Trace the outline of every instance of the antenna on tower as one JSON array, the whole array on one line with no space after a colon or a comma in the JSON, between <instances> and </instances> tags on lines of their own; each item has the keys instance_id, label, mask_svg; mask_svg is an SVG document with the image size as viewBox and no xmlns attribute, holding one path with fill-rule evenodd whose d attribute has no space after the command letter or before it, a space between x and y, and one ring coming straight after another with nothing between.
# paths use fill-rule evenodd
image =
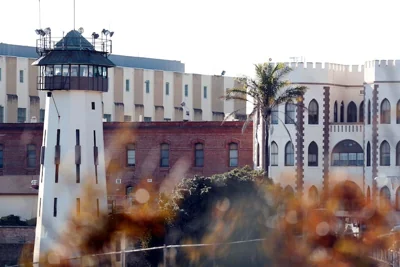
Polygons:
<instances>
[{"instance_id":1,"label":"antenna on tower","mask_svg":"<svg viewBox=\"0 0 400 267\"><path fill-rule=\"evenodd\" d=\"M73 28L75 31L75 0L73 0Z\"/></svg>"},{"instance_id":2,"label":"antenna on tower","mask_svg":"<svg viewBox=\"0 0 400 267\"><path fill-rule=\"evenodd\" d=\"M41 29L41 7L40 0L39 1L39 29Z\"/></svg>"}]
</instances>

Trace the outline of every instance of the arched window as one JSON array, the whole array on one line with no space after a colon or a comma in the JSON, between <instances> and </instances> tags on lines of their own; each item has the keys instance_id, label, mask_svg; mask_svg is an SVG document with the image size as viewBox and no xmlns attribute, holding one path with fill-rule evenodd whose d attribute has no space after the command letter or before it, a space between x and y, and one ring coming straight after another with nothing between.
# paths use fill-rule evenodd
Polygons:
<instances>
[{"instance_id":1,"label":"arched window","mask_svg":"<svg viewBox=\"0 0 400 267\"><path fill-rule=\"evenodd\" d=\"M296 105L295 104L291 102L287 102L285 106L285 124L294 124L295 122Z\"/></svg>"},{"instance_id":2,"label":"arched window","mask_svg":"<svg viewBox=\"0 0 400 267\"><path fill-rule=\"evenodd\" d=\"M396 146L396 166L400 166L400 142L398 142Z\"/></svg>"},{"instance_id":3,"label":"arched window","mask_svg":"<svg viewBox=\"0 0 400 267\"><path fill-rule=\"evenodd\" d=\"M294 149L293 145L290 141L286 144L285 149L285 166L294 166Z\"/></svg>"},{"instance_id":4,"label":"arched window","mask_svg":"<svg viewBox=\"0 0 400 267\"><path fill-rule=\"evenodd\" d=\"M368 124L371 124L371 103L369 99L368 101L368 115L367 113L368 119L367 117L368 121Z\"/></svg>"},{"instance_id":5,"label":"arched window","mask_svg":"<svg viewBox=\"0 0 400 267\"><path fill-rule=\"evenodd\" d=\"M335 123L338 122L338 106L337 101L335 101L334 106L334 121Z\"/></svg>"},{"instance_id":6,"label":"arched window","mask_svg":"<svg viewBox=\"0 0 400 267\"><path fill-rule=\"evenodd\" d=\"M386 99L384 99L381 104L380 121L381 124L390 124L391 119L390 112L390 102Z\"/></svg>"},{"instance_id":7,"label":"arched window","mask_svg":"<svg viewBox=\"0 0 400 267\"><path fill-rule=\"evenodd\" d=\"M271 145L271 166L278 166L278 145L274 142L272 142Z\"/></svg>"},{"instance_id":8,"label":"arched window","mask_svg":"<svg viewBox=\"0 0 400 267\"><path fill-rule=\"evenodd\" d=\"M309 200L310 201L312 205L314 205L318 204L319 200L319 197L317 188L315 186L311 186L308 192L308 196Z\"/></svg>"},{"instance_id":9,"label":"arched window","mask_svg":"<svg viewBox=\"0 0 400 267\"><path fill-rule=\"evenodd\" d=\"M279 108L278 106L274 106L273 108L272 106L271 113L271 124L278 124L279 118Z\"/></svg>"},{"instance_id":10,"label":"arched window","mask_svg":"<svg viewBox=\"0 0 400 267\"><path fill-rule=\"evenodd\" d=\"M317 101L313 99L309 104L308 111L308 123L311 124L318 124L319 122L319 110Z\"/></svg>"},{"instance_id":11,"label":"arched window","mask_svg":"<svg viewBox=\"0 0 400 267\"><path fill-rule=\"evenodd\" d=\"M366 158L366 162L367 160L366 164L367 166L371 166L371 149L370 142L368 142L367 145L367 150L366 154L367 152Z\"/></svg>"},{"instance_id":12,"label":"arched window","mask_svg":"<svg viewBox=\"0 0 400 267\"><path fill-rule=\"evenodd\" d=\"M352 140L347 139L340 142L333 148L332 153L332 166L363 166L364 162L364 155L362 147L356 142Z\"/></svg>"},{"instance_id":13,"label":"arched window","mask_svg":"<svg viewBox=\"0 0 400 267\"><path fill-rule=\"evenodd\" d=\"M397 103L396 108L396 123L399 124L400 124L400 99Z\"/></svg>"},{"instance_id":14,"label":"arched window","mask_svg":"<svg viewBox=\"0 0 400 267\"><path fill-rule=\"evenodd\" d=\"M202 143L198 143L196 144L195 145L195 167L203 167L204 165L204 147Z\"/></svg>"},{"instance_id":15,"label":"arched window","mask_svg":"<svg viewBox=\"0 0 400 267\"><path fill-rule=\"evenodd\" d=\"M344 122L344 104L342 100L340 107L340 122Z\"/></svg>"},{"instance_id":16,"label":"arched window","mask_svg":"<svg viewBox=\"0 0 400 267\"><path fill-rule=\"evenodd\" d=\"M160 147L160 167L169 167L169 144L165 143L162 143Z\"/></svg>"},{"instance_id":17,"label":"arched window","mask_svg":"<svg viewBox=\"0 0 400 267\"><path fill-rule=\"evenodd\" d=\"M396 210L400 210L400 187L398 187L396 191L396 203L395 207L396 205Z\"/></svg>"},{"instance_id":18,"label":"arched window","mask_svg":"<svg viewBox=\"0 0 400 267\"><path fill-rule=\"evenodd\" d=\"M308 148L308 166L318 166L318 148L317 144L313 141L314 142L311 142Z\"/></svg>"},{"instance_id":19,"label":"arched window","mask_svg":"<svg viewBox=\"0 0 400 267\"><path fill-rule=\"evenodd\" d=\"M359 108L359 122L364 122L364 111L365 113L364 101L362 101Z\"/></svg>"},{"instance_id":20,"label":"arched window","mask_svg":"<svg viewBox=\"0 0 400 267\"><path fill-rule=\"evenodd\" d=\"M390 204L391 196L389 188L386 186L384 186L380 191L380 204L383 206L389 205Z\"/></svg>"},{"instance_id":21,"label":"arched window","mask_svg":"<svg viewBox=\"0 0 400 267\"><path fill-rule=\"evenodd\" d=\"M126 194L127 196L131 195L133 191L133 187L131 186L127 186L126 189Z\"/></svg>"},{"instance_id":22,"label":"arched window","mask_svg":"<svg viewBox=\"0 0 400 267\"><path fill-rule=\"evenodd\" d=\"M238 144L236 143L230 143L229 146L229 166L232 167L237 167L238 165Z\"/></svg>"},{"instance_id":23,"label":"arched window","mask_svg":"<svg viewBox=\"0 0 400 267\"><path fill-rule=\"evenodd\" d=\"M390 146L388 142L387 141L383 141L381 144L380 149L380 165L383 166L390 166Z\"/></svg>"},{"instance_id":24,"label":"arched window","mask_svg":"<svg viewBox=\"0 0 400 267\"><path fill-rule=\"evenodd\" d=\"M126 148L126 150L127 156L126 154L127 162L127 166L130 167L134 167L136 162L135 159L135 145L133 144L128 144Z\"/></svg>"},{"instance_id":25,"label":"arched window","mask_svg":"<svg viewBox=\"0 0 400 267\"><path fill-rule=\"evenodd\" d=\"M357 108L356 104L352 101L348 104L347 111L347 122L357 122Z\"/></svg>"},{"instance_id":26,"label":"arched window","mask_svg":"<svg viewBox=\"0 0 400 267\"><path fill-rule=\"evenodd\" d=\"M370 203L371 201L371 195L370 188L368 185L367 192L367 203Z\"/></svg>"}]
</instances>

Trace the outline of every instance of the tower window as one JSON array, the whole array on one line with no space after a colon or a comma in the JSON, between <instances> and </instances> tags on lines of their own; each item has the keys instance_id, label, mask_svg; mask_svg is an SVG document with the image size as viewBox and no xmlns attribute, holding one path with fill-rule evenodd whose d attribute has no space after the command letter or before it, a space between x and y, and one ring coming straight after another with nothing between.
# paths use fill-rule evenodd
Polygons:
<instances>
[{"instance_id":1,"label":"tower window","mask_svg":"<svg viewBox=\"0 0 400 267\"><path fill-rule=\"evenodd\" d=\"M146 89L146 93L150 93L150 81L148 80L147 79L145 83Z\"/></svg>"},{"instance_id":2,"label":"tower window","mask_svg":"<svg viewBox=\"0 0 400 267\"><path fill-rule=\"evenodd\" d=\"M184 93L185 97L188 97L188 84L185 84Z\"/></svg>"},{"instance_id":3,"label":"tower window","mask_svg":"<svg viewBox=\"0 0 400 267\"><path fill-rule=\"evenodd\" d=\"M25 71L21 70L19 72L19 79L20 83L23 83L24 81L24 72Z\"/></svg>"},{"instance_id":4,"label":"tower window","mask_svg":"<svg viewBox=\"0 0 400 267\"><path fill-rule=\"evenodd\" d=\"M207 86L204 86L203 91L203 95L204 99L207 99Z\"/></svg>"},{"instance_id":5,"label":"tower window","mask_svg":"<svg viewBox=\"0 0 400 267\"><path fill-rule=\"evenodd\" d=\"M166 82L166 86L165 91L166 89L166 95L169 95L169 82Z\"/></svg>"},{"instance_id":6,"label":"tower window","mask_svg":"<svg viewBox=\"0 0 400 267\"><path fill-rule=\"evenodd\" d=\"M92 110L95 110L95 102L91 102L91 106Z\"/></svg>"},{"instance_id":7,"label":"tower window","mask_svg":"<svg viewBox=\"0 0 400 267\"><path fill-rule=\"evenodd\" d=\"M53 217L57 217L57 198L54 198L53 211Z\"/></svg>"}]
</instances>

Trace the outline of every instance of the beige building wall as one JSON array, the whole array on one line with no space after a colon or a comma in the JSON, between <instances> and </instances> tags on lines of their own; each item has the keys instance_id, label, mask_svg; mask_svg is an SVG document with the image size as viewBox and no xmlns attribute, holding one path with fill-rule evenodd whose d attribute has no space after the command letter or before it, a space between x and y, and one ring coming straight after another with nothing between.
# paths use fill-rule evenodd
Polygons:
<instances>
[{"instance_id":1,"label":"beige building wall","mask_svg":"<svg viewBox=\"0 0 400 267\"><path fill-rule=\"evenodd\" d=\"M37 209L37 195L0 195L0 217L8 216L12 214L16 216L20 216L20 220L28 220L36 217Z\"/></svg>"}]
</instances>

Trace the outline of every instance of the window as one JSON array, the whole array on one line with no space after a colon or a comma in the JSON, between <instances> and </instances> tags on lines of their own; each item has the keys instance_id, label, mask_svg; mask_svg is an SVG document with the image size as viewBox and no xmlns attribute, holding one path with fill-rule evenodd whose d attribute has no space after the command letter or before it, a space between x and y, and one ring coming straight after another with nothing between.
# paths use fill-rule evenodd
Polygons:
<instances>
[{"instance_id":1,"label":"window","mask_svg":"<svg viewBox=\"0 0 400 267\"><path fill-rule=\"evenodd\" d=\"M36 145L32 144L28 145L27 146L27 167L30 168L35 168L36 166Z\"/></svg>"},{"instance_id":2,"label":"window","mask_svg":"<svg viewBox=\"0 0 400 267\"><path fill-rule=\"evenodd\" d=\"M318 104L316 100L312 100L309 104L308 111L308 123L311 124L318 124L318 117L319 115Z\"/></svg>"},{"instance_id":3,"label":"window","mask_svg":"<svg viewBox=\"0 0 400 267\"><path fill-rule=\"evenodd\" d=\"M344 122L344 104L342 100L340 107L340 122Z\"/></svg>"},{"instance_id":4,"label":"window","mask_svg":"<svg viewBox=\"0 0 400 267\"><path fill-rule=\"evenodd\" d=\"M169 95L169 82L166 82L165 90L167 91L165 91L166 95Z\"/></svg>"},{"instance_id":5,"label":"window","mask_svg":"<svg viewBox=\"0 0 400 267\"><path fill-rule=\"evenodd\" d=\"M396 110L396 123L399 124L400 124L400 99L397 103Z\"/></svg>"},{"instance_id":6,"label":"window","mask_svg":"<svg viewBox=\"0 0 400 267\"><path fill-rule=\"evenodd\" d=\"M229 167L237 167L238 165L238 144L236 143L232 143L230 144L229 145Z\"/></svg>"},{"instance_id":7,"label":"window","mask_svg":"<svg viewBox=\"0 0 400 267\"><path fill-rule=\"evenodd\" d=\"M126 146L127 160L127 166L130 167L134 167L136 162L135 159L135 146L134 144L130 144Z\"/></svg>"},{"instance_id":8,"label":"window","mask_svg":"<svg viewBox=\"0 0 400 267\"><path fill-rule=\"evenodd\" d=\"M287 102L285 106L285 123L288 124L294 124L295 122L295 111L296 105L291 102Z\"/></svg>"},{"instance_id":9,"label":"window","mask_svg":"<svg viewBox=\"0 0 400 267\"><path fill-rule=\"evenodd\" d=\"M127 78L125 83L126 91L127 92L131 91L130 90L130 80L128 79Z\"/></svg>"},{"instance_id":10,"label":"window","mask_svg":"<svg viewBox=\"0 0 400 267\"><path fill-rule=\"evenodd\" d=\"M23 83L24 81L24 74L23 70L20 70L19 73L19 79L20 83Z\"/></svg>"},{"instance_id":11,"label":"window","mask_svg":"<svg viewBox=\"0 0 400 267\"><path fill-rule=\"evenodd\" d=\"M334 122L337 123L338 121L338 113L337 115L338 111L337 109L338 109L337 101L335 101L334 106Z\"/></svg>"},{"instance_id":12,"label":"window","mask_svg":"<svg viewBox=\"0 0 400 267\"><path fill-rule=\"evenodd\" d=\"M313 141L314 142L311 142L308 148L308 166L318 166L318 148L317 144Z\"/></svg>"},{"instance_id":13,"label":"window","mask_svg":"<svg viewBox=\"0 0 400 267\"><path fill-rule=\"evenodd\" d=\"M4 121L4 107L0 105L0 123L3 123Z\"/></svg>"},{"instance_id":14,"label":"window","mask_svg":"<svg viewBox=\"0 0 400 267\"><path fill-rule=\"evenodd\" d=\"M332 160L331 165L334 166L363 166L364 164L364 155L362 147L356 142L352 140L347 139L340 142L333 148L332 153Z\"/></svg>"},{"instance_id":15,"label":"window","mask_svg":"<svg viewBox=\"0 0 400 267\"><path fill-rule=\"evenodd\" d=\"M368 115L367 113L368 119L367 117L368 120L368 124L371 124L371 103L369 99L368 104Z\"/></svg>"},{"instance_id":16,"label":"window","mask_svg":"<svg viewBox=\"0 0 400 267\"><path fill-rule=\"evenodd\" d=\"M380 205L383 207L390 204L391 196L389 188L386 186L384 186L380 191Z\"/></svg>"},{"instance_id":17,"label":"window","mask_svg":"<svg viewBox=\"0 0 400 267\"><path fill-rule=\"evenodd\" d=\"M390 102L386 99L384 99L381 104L380 121L381 124L390 124L391 117L390 116Z\"/></svg>"},{"instance_id":18,"label":"window","mask_svg":"<svg viewBox=\"0 0 400 267\"><path fill-rule=\"evenodd\" d=\"M104 118L106 122L111 122L111 114L104 114L103 117Z\"/></svg>"},{"instance_id":19,"label":"window","mask_svg":"<svg viewBox=\"0 0 400 267\"><path fill-rule=\"evenodd\" d=\"M128 115L125 115L124 118L124 122L131 122L132 121L132 117Z\"/></svg>"},{"instance_id":20,"label":"window","mask_svg":"<svg viewBox=\"0 0 400 267\"><path fill-rule=\"evenodd\" d=\"M164 118L164 121L171 121L171 118Z\"/></svg>"},{"instance_id":21,"label":"window","mask_svg":"<svg viewBox=\"0 0 400 267\"><path fill-rule=\"evenodd\" d=\"M71 68L71 76L76 77L78 76L79 70L79 66L77 65L72 65Z\"/></svg>"},{"instance_id":22,"label":"window","mask_svg":"<svg viewBox=\"0 0 400 267\"><path fill-rule=\"evenodd\" d=\"M150 117L144 117L144 122L151 122L152 120L152 118Z\"/></svg>"},{"instance_id":23,"label":"window","mask_svg":"<svg viewBox=\"0 0 400 267\"><path fill-rule=\"evenodd\" d=\"M396 146L396 166L400 166L400 142L398 142Z\"/></svg>"},{"instance_id":24,"label":"window","mask_svg":"<svg viewBox=\"0 0 400 267\"><path fill-rule=\"evenodd\" d=\"M381 144L380 149L380 165L383 166L390 166L390 146L388 142L387 141L383 141Z\"/></svg>"},{"instance_id":25,"label":"window","mask_svg":"<svg viewBox=\"0 0 400 267\"><path fill-rule=\"evenodd\" d=\"M2 79L2 69L0 67L0 82Z\"/></svg>"},{"instance_id":26,"label":"window","mask_svg":"<svg viewBox=\"0 0 400 267\"><path fill-rule=\"evenodd\" d=\"M3 168L4 166L4 149L3 145L0 145L0 168Z\"/></svg>"},{"instance_id":27,"label":"window","mask_svg":"<svg viewBox=\"0 0 400 267\"><path fill-rule=\"evenodd\" d=\"M364 121L364 111L365 113L364 101L362 101L360 105L359 112L359 121L363 123Z\"/></svg>"},{"instance_id":28,"label":"window","mask_svg":"<svg viewBox=\"0 0 400 267\"><path fill-rule=\"evenodd\" d=\"M94 110L95 110L95 102L91 102L91 109Z\"/></svg>"},{"instance_id":29,"label":"window","mask_svg":"<svg viewBox=\"0 0 400 267\"><path fill-rule=\"evenodd\" d=\"M195 167L203 167L204 165L204 148L203 144L200 143L196 143L198 144L195 144Z\"/></svg>"},{"instance_id":30,"label":"window","mask_svg":"<svg viewBox=\"0 0 400 267\"><path fill-rule=\"evenodd\" d=\"M26 121L26 108L18 108L18 115L17 122L20 123L25 123Z\"/></svg>"},{"instance_id":31,"label":"window","mask_svg":"<svg viewBox=\"0 0 400 267\"><path fill-rule=\"evenodd\" d=\"M366 164L367 166L371 166L371 146L369 141L367 144L367 156L366 154L367 159L365 160L367 160Z\"/></svg>"},{"instance_id":32,"label":"window","mask_svg":"<svg viewBox=\"0 0 400 267\"><path fill-rule=\"evenodd\" d=\"M160 167L169 167L169 144L163 143L165 144L161 144L160 159Z\"/></svg>"},{"instance_id":33,"label":"window","mask_svg":"<svg viewBox=\"0 0 400 267\"><path fill-rule=\"evenodd\" d=\"M272 142L271 145L271 166L278 166L278 145L274 142ZM259 150L259 143L257 149ZM258 165L259 167L259 164Z\"/></svg>"},{"instance_id":34,"label":"window","mask_svg":"<svg viewBox=\"0 0 400 267\"><path fill-rule=\"evenodd\" d=\"M312 204L313 205L317 205L319 201L319 196L317 188L314 186L310 187L310 188L308 192L308 197L310 201Z\"/></svg>"},{"instance_id":35,"label":"window","mask_svg":"<svg viewBox=\"0 0 400 267\"><path fill-rule=\"evenodd\" d=\"M133 187L131 186L127 186L126 189L126 195L129 196L133 193Z\"/></svg>"},{"instance_id":36,"label":"window","mask_svg":"<svg viewBox=\"0 0 400 267\"><path fill-rule=\"evenodd\" d=\"M56 217L57 217L57 198L54 198L53 211L53 216Z\"/></svg>"},{"instance_id":37,"label":"window","mask_svg":"<svg viewBox=\"0 0 400 267\"><path fill-rule=\"evenodd\" d=\"M147 80L146 79L145 84L146 93L150 93L150 82L151 81Z\"/></svg>"},{"instance_id":38,"label":"window","mask_svg":"<svg viewBox=\"0 0 400 267\"><path fill-rule=\"evenodd\" d=\"M356 104L352 101L351 101L348 106L347 109L347 122L357 122L357 108Z\"/></svg>"},{"instance_id":39,"label":"window","mask_svg":"<svg viewBox=\"0 0 400 267\"><path fill-rule=\"evenodd\" d=\"M42 124L44 122L45 116L45 109L40 109L40 118L39 120Z\"/></svg>"},{"instance_id":40,"label":"window","mask_svg":"<svg viewBox=\"0 0 400 267\"><path fill-rule=\"evenodd\" d=\"M279 116L278 112L280 111L278 109L280 108L277 106L273 106L271 110L271 124L278 124Z\"/></svg>"},{"instance_id":41,"label":"window","mask_svg":"<svg viewBox=\"0 0 400 267\"><path fill-rule=\"evenodd\" d=\"M258 142L257 144L257 151L256 160L256 164L259 168L260 164L260 146Z\"/></svg>"},{"instance_id":42,"label":"window","mask_svg":"<svg viewBox=\"0 0 400 267\"><path fill-rule=\"evenodd\" d=\"M290 141L286 144L285 149L285 166L294 166L294 149L293 145Z\"/></svg>"},{"instance_id":43,"label":"window","mask_svg":"<svg viewBox=\"0 0 400 267\"><path fill-rule=\"evenodd\" d=\"M204 86L203 89L203 96L205 100L207 97L207 86Z\"/></svg>"},{"instance_id":44,"label":"window","mask_svg":"<svg viewBox=\"0 0 400 267\"><path fill-rule=\"evenodd\" d=\"M184 91L185 98L186 97L188 97L188 84L185 84Z\"/></svg>"}]
</instances>

